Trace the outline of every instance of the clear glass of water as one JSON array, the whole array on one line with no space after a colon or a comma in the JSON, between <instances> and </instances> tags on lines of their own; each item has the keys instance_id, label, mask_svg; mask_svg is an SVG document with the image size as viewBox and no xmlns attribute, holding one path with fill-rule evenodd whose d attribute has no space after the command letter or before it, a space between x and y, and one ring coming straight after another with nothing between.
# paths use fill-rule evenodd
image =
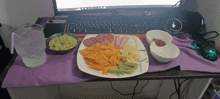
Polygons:
<instances>
[{"instance_id":1,"label":"clear glass of water","mask_svg":"<svg viewBox=\"0 0 220 99\"><path fill-rule=\"evenodd\" d=\"M37 67L43 65L46 61L46 54L45 50L46 48L45 37L43 31L43 27L37 24L25 24L15 28L17 29L13 32L19 35L21 37L14 37L14 46L16 51L18 55L22 57L22 60L27 67L32 67L30 68Z\"/></svg>"}]
</instances>

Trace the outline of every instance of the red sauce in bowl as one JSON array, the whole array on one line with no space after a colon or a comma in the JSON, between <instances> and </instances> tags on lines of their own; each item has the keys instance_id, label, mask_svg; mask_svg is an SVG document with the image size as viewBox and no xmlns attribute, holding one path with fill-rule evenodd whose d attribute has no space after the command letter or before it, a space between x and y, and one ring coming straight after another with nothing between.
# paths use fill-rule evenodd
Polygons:
<instances>
[{"instance_id":1,"label":"red sauce in bowl","mask_svg":"<svg viewBox=\"0 0 220 99\"><path fill-rule=\"evenodd\" d=\"M156 44L157 46L162 47L166 45L167 44L163 41L159 39L153 38L153 40Z\"/></svg>"}]
</instances>

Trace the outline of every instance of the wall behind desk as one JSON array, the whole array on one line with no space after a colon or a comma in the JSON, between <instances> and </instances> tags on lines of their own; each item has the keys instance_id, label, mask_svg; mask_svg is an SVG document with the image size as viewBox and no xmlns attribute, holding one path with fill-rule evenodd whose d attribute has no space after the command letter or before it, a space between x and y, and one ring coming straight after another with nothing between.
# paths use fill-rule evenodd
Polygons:
<instances>
[{"instance_id":1,"label":"wall behind desk","mask_svg":"<svg viewBox=\"0 0 220 99\"><path fill-rule=\"evenodd\" d=\"M53 5L52 0L0 0L0 23L2 23L2 31L0 28L0 33L3 38L2 38L4 41L6 47L10 49L10 40L8 39L9 31L6 27L6 26L11 29L10 27L16 27L22 25L20 24L29 23L35 23L39 16L40 17L53 17L54 15Z\"/></svg>"},{"instance_id":2,"label":"wall behind desk","mask_svg":"<svg viewBox=\"0 0 220 99\"><path fill-rule=\"evenodd\" d=\"M53 5L52 0L0 0L0 23L1 23L13 26L13 27L18 26L27 22L31 23L35 23L38 17L53 17L54 15Z\"/></svg>"},{"instance_id":3,"label":"wall behind desk","mask_svg":"<svg viewBox=\"0 0 220 99\"><path fill-rule=\"evenodd\" d=\"M197 0L197 7L198 5L197 11L201 13L204 18L206 23L206 27L207 31L218 31L216 32L220 33L220 17L219 19L220 15L220 8L219 3L220 5L220 0ZM220 36L217 37L211 40L214 40L218 46L218 50L220 51ZM206 36L208 37L212 37L216 34L210 35L212 34L208 35Z\"/></svg>"}]
</instances>

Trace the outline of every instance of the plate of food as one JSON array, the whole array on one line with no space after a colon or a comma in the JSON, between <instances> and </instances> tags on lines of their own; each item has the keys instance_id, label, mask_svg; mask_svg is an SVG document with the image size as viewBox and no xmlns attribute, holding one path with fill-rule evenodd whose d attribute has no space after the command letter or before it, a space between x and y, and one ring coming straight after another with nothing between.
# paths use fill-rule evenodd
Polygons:
<instances>
[{"instance_id":1,"label":"plate of food","mask_svg":"<svg viewBox=\"0 0 220 99\"><path fill-rule=\"evenodd\" d=\"M149 61L148 54L141 40L136 36L128 35L123 35L110 33L108 34L90 34L86 35L79 47L77 55L77 64L79 69L84 72L95 76L107 78L124 78L136 76L147 72L148 70L149 65Z\"/></svg>"}]
</instances>

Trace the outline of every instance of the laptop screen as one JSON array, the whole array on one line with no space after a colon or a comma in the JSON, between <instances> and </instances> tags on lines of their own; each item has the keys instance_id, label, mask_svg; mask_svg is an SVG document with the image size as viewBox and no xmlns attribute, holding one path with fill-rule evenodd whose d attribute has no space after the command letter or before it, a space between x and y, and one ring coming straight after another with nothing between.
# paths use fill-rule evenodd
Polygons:
<instances>
[{"instance_id":1,"label":"laptop screen","mask_svg":"<svg viewBox=\"0 0 220 99\"><path fill-rule=\"evenodd\" d=\"M88 11L107 10L124 9L129 8L133 9L131 8L155 8L168 7L166 8L174 7L178 7L180 4L182 0L53 0L55 8L55 13L57 13L62 12L60 13L67 12Z\"/></svg>"},{"instance_id":2,"label":"laptop screen","mask_svg":"<svg viewBox=\"0 0 220 99\"><path fill-rule=\"evenodd\" d=\"M180 0L56 0L57 6L57 10L60 11L71 11L84 10L101 9L123 8L127 8L144 7L171 7L175 5Z\"/></svg>"}]
</instances>

